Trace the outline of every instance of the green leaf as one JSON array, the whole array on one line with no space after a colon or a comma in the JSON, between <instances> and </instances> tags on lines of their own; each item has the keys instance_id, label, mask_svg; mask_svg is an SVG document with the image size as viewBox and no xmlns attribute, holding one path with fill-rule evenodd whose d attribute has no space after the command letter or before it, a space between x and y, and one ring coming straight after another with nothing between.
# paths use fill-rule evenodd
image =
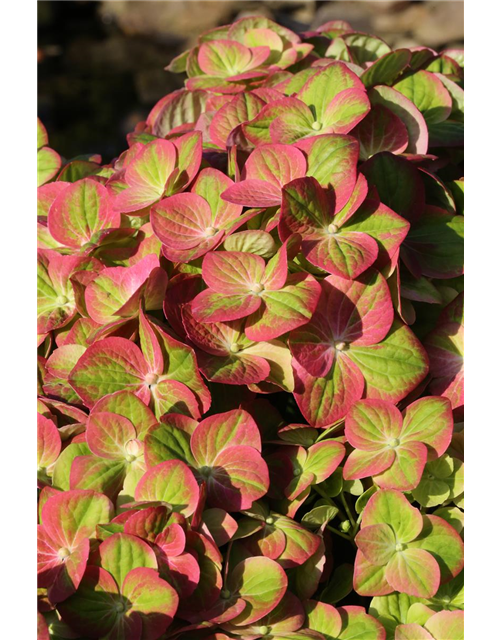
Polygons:
<instances>
[{"instance_id":1,"label":"green leaf","mask_svg":"<svg viewBox=\"0 0 500 640\"><path fill-rule=\"evenodd\" d=\"M362 493L356 501L355 506L356 513L361 514L366 506L367 503L371 497L377 490L377 486L372 486Z\"/></svg>"},{"instance_id":2,"label":"green leaf","mask_svg":"<svg viewBox=\"0 0 500 640\"><path fill-rule=\"evenodd\" d=\"M336 497L341 493L343 486L343 482L342 469L337 469L331 476L322 482L315 486L315 487L321 495L325 495L330 498Z\"/></svg>"},{"instance_id":3,"label":"green leaf","mask_svg":"<svg viewBox=\"0 0 500 640\"><path fill-rule=\"evenodd\" d=\"M411 52L406 49L399 49L394 51L387 53L374 62L361 76L361 80L366 87L370 87L376 85L390 85L410 63L411 59Z\"/></svg>"},{"instance_id":4,"label":"green leaf","mask_svg":"<svg viewBox=\"0 0 500 640\"><path fill-rule=\"evenodd\" d=\"M92 178L87 178L72 184L58 194L48 213L48 227L51 234L56 240L67 246L77 250L93 240L94 235L98 232L107 229L119 227L120 223L120 214L113 209L108 192L104 186Z\"/></svg>"},{"instance_id":5,"label":"green leaf","mask_svg":"<svg viewBox=\"0 0 500 640\"><path fill-rule=\"evenodd\" d=\"M76 593L57 606L64 620L71 624L73 628L78 628L80 633L94 637L102 637L110 633L119 617L118 610L122 602L116 583L111 575L100 567L89 565L86 570L82 580Z\"/></svg>"},{"instance_id":6,"label":"green leaf","mask_svg":"<svg viewBox=\"0 0 500 640\"><path fill-rule=\"evenodd\" d=\"M69 379L71 385L88 406L93 406L95 402L104 396L122 390L139 391L142 387L145 394L144 379L147 372L147 366L143 356L137 345L130 341L119 337L112 337L100 340L92 344L82 356L71 373Z\"/></svg>"},{"instance_id":7,"label":"green leaf","mask_svg":"<svg viewBox=\"0 0 500 640\"><path fill-rule=\"evenodd\" d=\"M421 533L423 524L422 516L417 508L411 506L403 493L393 490L379 490L372 497L368 503L364 511L361 531L365 527L378 524L387 524L391 526L395 534L398 543L408 543L416 538Z\"/></svg>"},{"instance_id":8,"label":"green leaf","mask_svg":"<svg viewBox=\"0 0 500 640\"><path fill-rule=\"evenodd\" d=\"M274 255L276 251L276 244L274 239L270 233L260 230L247 230L232 234L225 239L223 246L226 251L236 251L252 253L267 259Z\"/></svg>"},{"instance_id":9,"label":"green leaf","mask_svg":"<svg viewBox=\"0 0 500 640\"><path fill-rule=\"evenodd\" d=\"M307 156L308 166L307 175L316 178L321 186L333 185L338 199L337 188L341 188L343 184L352 182L352 186L347 197L342 199L342 205L346 203L355 183L355 172L357 159L359 151L358 142L353 138L349 136L330 134L315 137L312 142L306 144L302 141L296 145L307 150Z\"/></svg>"},{"instance_id":10,"label":"green leaf","mask_svg":"<svg viewBox=\"0 0 500 640\"><path fill-rule=\"evenodd\" d=\"M339 612L332 606L323 602L317 602L313 600L306 601L304 609L307 617L307 626L313 630L322 634L326 640L334 640L339 637L342 627L342 621Z\"/></svg>"},{"instance_id":11,"label":"green leaf","mask_svg":"<svg viewBox=\"0 0 500 640\"><path fill-rule=\"evenodd\" d=\"M355 538L356 544L368 561L377 566L383 566L388 564L396 553L396 539L392 528L388 524L382 523L372 525L363 527L359 532Z\"/></svg>"},{"instance_id":12,"label":"green leaf","mask_svg":"<svg viewBox=\"0 0 500 640\"><path fill-rule=\"evenodd\" d=\"M190 444L190 435L174 424L169 424L168 418L165 418L166 422L158 425L149 430L145 438L145 457L148 468L153 467L163 461L178 459L192 466L196 466L196 463L191 453Z\"/></svg>"},{"instance_id":13,"label":"green leaf","mask_svg":"<svg viewBox=\"0 0 500 640\"><path fill-rule=\"evenodd\" d=\"M123 460L108 460L91 455L87 456L79 456L73 460L70 476L70 485L71 489L89 489L103 493L112 499L116 499L117 495L122 488L127 469L127 463Z\"/></svg>"},{"instance_id":14,"label":"green leaf","mask_svg":"<svg viewBox=\"0 0 500 640\"><path fill-rule=\"evenodd\" d=\"M441 585L435 596L426 601L430 607L436 610L444 609L449 610L464 610L464 571L463 571L450 581Z\"/></svg>"},{"instance_id":15,"label":"green leaf","mask_svg":"<svg viewBox=\"0 0 500 640\"><path fill-rule=\"evenodd\" d=\"M339 509L334 505L320 505L322 506L317 506L303 516L301 522L306 526L315 529L321 526L322 524L327 523L334 519L339 512Z\"/></svg>"},{"instance_id":16,"label":"green leaf","mask_svg":"<svg viewBox=\"0 0 500 640\"><path fill-rule=\"evenodd\" d=\"M464 182L463 178L459 180L455 180L451 182L447 182L446 185L451 193L453 197L456 206L456 210L457 214L464 215Z\"/></svg>"},{"instance_id":17,"label":"green leaf","mask_svg":"<svg viewBox=\"0 0 500 640\"><path fill-rule=\"evenodd\" d=\"M353 566L349 564L340 564L334 571L327 587L320 593L320 600L329 604L335 604L345 598L353 590Z\"/></svg>"},{"instance_id":18,"label":"green leaf","mask_svg":"<svg viewBox=\"0 0 500 640\"><path fill-rule=\"evenodd\" d=\"M174 511L178 512L187 517L194 512L199 500L199 487L193 474L186 464L179 460L168 460L153 467L144 474L137 485L135 492L135 501L163 501L169 503Z\"/></svg>"},{"instance_id":19,"label":"green leaf","mask_svg":"<svg viewBox=\"0 0 500 640\"><path fill-rule=\"evenodd\" d=\"M464 619L463 612L459 611L455 611L451 612L447 611L442 611L437 613L428 620L426 624L426 627L434 638L450 640L464 640Z\"/></svg>"},{"instance_id":20,"label":"green leaf","mask_svg":"<svg viewBox=\"0 0 500 640\"><path fill-rule=\"evenodd\" d=\"M47 146L42 148L37 151L37 186L40 186L46 183L56 176L62 164L61 158L57 152Z\"/></svg>"},{"instance_id":21,"label":"green leaf","mask_svg":"<svg viewBox=\"0 0 500 640\"><path fill-rule=\"evenodd\" d=\"M140 567L158 568L155 553L147 543L135 536L123 533L116 533L102 542L99 548L100 565L111 574L121 590L128 573L134 569Z\"/></svg>"},{"instance_id":22,"label":"green leaf","mask_svg":"<svg viewBox=\"0 0 500 640\"><path fill-rule=\"evenodd\" d=\"M404 244L402 252L403 259L414 276L418 277L422 275L434 278L452 278L462 275L464 267L464 216L448 214L436 207L428 207L425 213L417 222L412 225Z\"/></svg>"},{"instance_id":23,"label":"green leaf","mask_svg":"<svg viewBox=\"0 0 500 640\"><path fill-rule=\"evenodd\" d=\"M407 616L407 624L418 624L423 626L427 621L433 614L433 610L421 602L416 603L412 604L408 611Z\"/></svg>"},{"instance_id":24,"label":"green leaf","mask_svg":"<svg viewBox=\"0 0 500 640\"><path fill-rule=\"evenodd\" d=\"M411 221L417 220L422 213L424 208L425 192L422 179L416 167L410 162L389 152L380 152L363 164L362 171L371 186L375 186L381 201L401 216Z\"/></svg>"},{"instance_id":25,"label":"green leaf","mask_svg":"<svg viewBox=\"0 0 500 640\"><path fill-rule=\"evenodd\" d=\"M391 52L390 47L380 38L362 33L349 33L342 36L348 47L353 57L356 64L361 65L366 62L374 62L382 56Z\"/></svg>"},{"instance_id":26,"label":"green leaf","mask_svg":"<svg viewBox=\"0 0 500 640\"><path fill-rule=\"evenodd\" d=\"M433 636L424 628L422 626L415 623L410 623L412 624L407 624L398 626L395 632L395 640L434 640Z\"/></svg>"},{"instance_id":27,"label":"green leaf","mask_svg":"<svg viewBox=\"0 0 500 640\"><path fill-rule=\"evenodd\" d=\"M437 561L439 565L441 573L441 580L446 581L457 575L463 569L463 542L458 533L447 522L436 516L431 515L429 516L424 516L424 522L422 530L418 538L414 540L410 543L412 547L425 550L432 554Z\"/></svg>"},{"instance_id":28,"label":"green leaf","mask_svg":"<svg viewBox=\"0 0 500 640\"><path fill-rule=\"evenodd\" d=\"M64 491L68 491L70 488L70 474L73 461L77 456L91 455L91 452L86 442L82 442L80 443L71 443L61 453L54 467L52 479L53 481L53 486Z\"/></svg>"},{"instance_id":29,"label":"green leaf","mask_svg":"<svg viewBox=\"0 0 500 640\"><path fill-rule=\"evenodd\" d=\"M358 479L353 480L343 480L343 490L348 493L354 496L361 496L364 491L364 487L362 481Z\"/></svg>"},{"instance_id":30,"label":"green leaf","mask_svg":"<svg viewBox=\"0 0 500 640\"><path fill-rule=\"evenodd\" d=\"M125 578L122 591L125 598L132 604L131 612L139 616L142 622L142 638L155 638L162 634L171 623L178 607L179 597L173 587L167 582L159 577L156 571L148 568L138 567L129 572Z\"/></svg>"},{"instance_id":31,"label":"green leaf","mask_svg":"<svg viewBox=\"0 0 500 640\"><path fill-rule=\"evenodd\" d=\"M91 491L71 490L73 491L59 492L49 498L42 508L42 514L43 526L49 536L61 546L71 550L83 541L94 536L97 524L106 523L113 517L113 506L110 500L101 494Z\"/></svg>"},{"instance_id":32,"label":"green leaf","mask_svg":"<svg viewBox=\"0 0 500 640\"><path fill-rule=\"evenodd\" d=\"M45 127L39 118L37 118L37 150L44 146L48 145L49 140L47 132Z\"/></svg>"},{"instance_id":33,"label":"green leaf","mask_svg":"<svg viewBox=\"0 0 500 640\"><path fill-rule=\"evenodd\" d=\"M311 596L316 592L326 564L325 547L323 540L321 539L320 544L315 552L301 565L289 571L289 588L302 601Z\"/></svg>"},{"instance_id":34,"label":"green leaf","mask_svg":"<svg viewBox=\"0 0 500 640\"><path fill-rule=\"evenodd\" d=\"M428 597L434 595L439 587L440 577L439 567L435 559L429 554L421 549L412 548L408 548L394 554L386 567L385 576L388 582L395 590L419 597Z\"/></svg>"},{"instance_id":35,"label":"green leaf","mask_svg":"<svg viewBox=\"0 0 500 640\"><path fill-rule=\"evenodd\" d=\"M440 80L434 73L425 70L421 70L408 76L394 85L394 88L410 99L422 113L428 124L433 124L442 122L447 119L451 112L452 104L451 96L445 88Z\"/></svg>"},{"instance_id":36,"label":"green leaf","mask_svg":"<svg viewBox=\"0 0 500 640\"><path fill-rule=\"evenodd\" d=\"M412 604L418 601L417 598L401 593L394 593L386 596L378 596L373 598L370 604L369 613L377 618L383 625L387 632L388 640L394 638L394 632L397 625L406 623L407 618L407 613Z\"/></svg>"},{"instance_id":37,"label":"green leaf","mask_svg":"<svg viewBox=\"0 0 500 640\"><path fill-rule=\"evenodd\" d=\"M156 419L153 413L135 394L128 391L120 391L102 398L93 408L93 412L108 412L120 415L129 420L135 427L139 440L143 440L144 436L152 426L156 424Z\"/></svg>"},{"instance_id":38,"label":"green leaf","mask_svg":"<svg viewBox=\"0 0 500 640\"><path fill-rule=\"evenodd\" d=\"M421 113L411 101L398 91L388 86L378 85L369 91L370 100L372 104L379 104L388 108L403 122L408 132L408 145L406 153L426 154L428 149L428 131L426 123Z\"/></svg>"},{"instance_id":39,"label":"green leaf","mask_svg":"<svg viewBox=\"0 0 500 640\"><path fill-rule=\"evenodd\" d=\"M357 77L346 65L339 63L333 63L321 69L309 79L298 93L297 97L309 106L313 108L315 113L315 118L318 122L323 120L328 106L337 95L343 90L362 87Z\"/></svg>"},{"instance_id":40,"label":"green leaf","mask_svg":"<svg viewBox=\"0 0 500 640\"><path fill-rule=\"evenodd\" d=\"M287 577L284 571L277 562L265 557L251 557L239 563L233 570L228 580L227 587L232 593L237 593L246 603L245 609L231 623L237 625L250 624L260 619L272 611L284 596L287 586Z\"/></svg>"},{"instance_id":41,"label":"green leaf","mask_svg":"<svg viewBox=\"0 0 500 640\"><path fill-rule=\"evenodd\" d=\"M352 361L359 367L366 382L366 397L389 400L396 402L402 399L422 381L428 370L427 356L425 350L409 328L396 319L386 337L380 344L365 347L351 345L347 354Z\"/></svg>"},{"instance_id":42,"label":"green leaf","mask_svg":"<svg viewBox=\"0 0 500 640\"><path fill-rule=\"evenodd\" d=\"M464 512L460 509L456 507L453 506L449 507L443 507L435 510L432 514L441 518L447 522L460 534L462 534L464 527Z\"/></svg>"},{"instance_id":43,"label":"green leaf","mask_svg":"<svg viewBox=\"0 0 500 640\"><path fill-rule=\"evenodd\" d=\"M429 125L429 147L458 147L463 146L464 140L464 123L450 120L447 121Z\"/></svg>"}]
</instances>

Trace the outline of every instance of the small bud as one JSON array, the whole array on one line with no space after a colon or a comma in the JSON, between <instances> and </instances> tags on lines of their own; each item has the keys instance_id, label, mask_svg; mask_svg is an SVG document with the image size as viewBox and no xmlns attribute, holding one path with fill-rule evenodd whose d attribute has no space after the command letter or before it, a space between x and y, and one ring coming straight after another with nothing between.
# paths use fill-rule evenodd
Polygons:
<instances>
[{"instance_id":1,"label":"small bud","mask_svg":"<svg viewBox=\"0 0 500 640\"><path fill-rule=\"evenodd\" d=\"M346 349L347 345L347 343L342 341L338 341L340 342L336 342L334 346L337 351L342 351Z\"/></svg>"},{"instance_id":2,"label":"small bud","mask_svg":"<svg viewBox=\"0 0 500 640\"><path fill-rule=\"evenodd\" d=\"M64 548L60 548L58 552L58 556L60 560L64 560L65 559L71 555L71 551L67 548L63 547Z\"/></svg>"},{"instance_id":3,"label":"small bud","mask_svg":"<svg viewBox=\"0 0 500 640\"><path fill-rule=\"evenodd\" d=\"M218 231L218 229L212 226L210 226L205 229L205 234L207 237L211 237L215 235Z\"/></svg>"},{"instance_id":4,"label":"small bud","mask_svg":"<svg viewBox=\"0 0 500 640\"><path fill-rule=\"evenodd\" d=\"M259 634L263 635L267 635L271 630L271 628L263 625L259 627Z\"/></svg>"},{"instance_id":5,"label":"small bud","mask_svg":"<svg viewBox=\"0 0 500 640\"><path fill-rule=\"evenodd\" d=\"M339 229L339 227L333 223L328 226L328 233L333 234L337 233Z\"/></svg>"},{"instance_id":6,"label":"small bud","mask_svg":"<svg viewBox=\"0 0 500 640\"><path fill-rule=\"evenodd\" d=\"M312 125L313 130L318 131L322 128L321 122L315 121Z\"/></svg>"},{"instance_id":7,"label":"small bud","mask_svg":"<svg viewBox=\"0 0 500 640\"><path fill-rule=\"evenodd\" d=\"M222 589L220 593L220 597L223 599L228 599L230 596L231 595L229 590L225 589Z\"/></svg>"},{"instance_id":8,"label":"small bud","mask_svg":"<svg viewBox=\"0 0 500 640\"><path fill-rule=\"evenodd\" d=\"M395 448L399 446L400 442L400 440L396 438L393 439L388 442L390 443L388 443L391 448Z\"/></svg>"},{"instance_id":9,"label":"small bud","mask_svg":"<svg viewBox=\"0 0 500 640\"><path fill-rule=\"evenodd\" d=\"M239 345L237 343L233 343L232 345L231 343L230 349L231 353L238 353L240 349Z\"/></svg>"},{"instance_id":10,"label":"small bud","mask_svg":"<svg viewBox=\"0 0 500 640\"><path fill-rule=\"evenodd\" d=\"M59 306L63 306L68 303L68 299L66 296L62 295L61 295L56 298L56 304Z\"/></svg>"},{"instance_id":11,"label":"small bud","mask_svg":"<svg viewBox=\"0 0 500 640\"><path fill-rule=\"evenodd\" d=\"M266 524L270 525L274 524L274 518L270 516L265 519Z\"/></svg>"},{"instance_id":12,"label":"small bud","mask_svg":"<svg viewBox=\"0 0 500 640\"><path fill-rule=\"evenodd\" d=\"M340 530L345 533L347 533L351 528L351 524L349 520L344 520L344 521L340 523Z\"/></svg>"}]
</instances>

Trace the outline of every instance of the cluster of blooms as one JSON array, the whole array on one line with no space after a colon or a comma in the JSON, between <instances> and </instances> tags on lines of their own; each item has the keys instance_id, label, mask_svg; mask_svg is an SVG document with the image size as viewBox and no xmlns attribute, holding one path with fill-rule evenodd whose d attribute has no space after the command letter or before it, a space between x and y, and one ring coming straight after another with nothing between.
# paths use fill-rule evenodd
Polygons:
<instances>
[{"instance_id":1,"label":"cluster of blooms","mask_svg":"<svg viewBox=\"0 0 500 640\"><path fill-rule=\"evenodd\" d=\"M284 639L453 640L463 639L463 51L437 52L425 47L393 50L378 37L356 32L344 21L331 22L300 36L262 17L250 17L201 35L197 45L171 62L170 71L187 73L185 88L166 95L128 138L128 149L106 166L97 155L64 160L50 147L43 124L38 127L38 334L39 639L174 640Z\"/></svg>"}]
</instances>

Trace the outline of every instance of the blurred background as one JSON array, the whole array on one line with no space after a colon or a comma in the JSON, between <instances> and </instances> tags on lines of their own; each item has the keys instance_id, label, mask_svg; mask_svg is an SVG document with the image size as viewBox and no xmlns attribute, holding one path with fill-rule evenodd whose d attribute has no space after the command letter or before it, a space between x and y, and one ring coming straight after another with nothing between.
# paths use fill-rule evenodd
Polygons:
<instances>
[{"instance_id":1,"label":"blurred background","mask_svg":"<svg viewBox=\"0 0 500 640\"><path fill-rule=\"evenodd\" d=\"M51 146L67 158L86 153L100 153L106 163L126 148L125 134L132 130L137 122L145 119L152 106L164 95L183 86L183 76L166 72L164 68L174 56L193 45L200 32L235 20L246 15L262 14L297 32L316 27L329 20L342 19L351 23L354 29L379 35L394 47L424 45L440 50L444 47L463 44L463 2L440 0L302 1L193 0L189 1L79 0L62 1L38 0L38 113L48 130Z\"/></svg>"}]
</instances>

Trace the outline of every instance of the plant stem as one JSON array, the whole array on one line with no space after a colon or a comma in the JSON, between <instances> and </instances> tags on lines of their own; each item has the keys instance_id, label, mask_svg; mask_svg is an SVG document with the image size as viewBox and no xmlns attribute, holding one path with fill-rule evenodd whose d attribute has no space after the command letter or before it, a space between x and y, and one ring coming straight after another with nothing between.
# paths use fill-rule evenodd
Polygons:
<instances>
[{"instance_id":1,"label":"plant stem","mask_svg":"<svg viewBox=\"0 0 500 640\"><path fill-rule=\"evenodd\" d=\"M328 524L326 528L336 535L345 539L349 541L354 547L356 546L352 538L348 535L341 532L335 528L329 525Z\"/></svg>"},{"instance_id":2,"label":"plant stem","mask_svg":"<svg viewBox=\"0 0 500 640\"><path fill-rule=\"evenodd\" d=\"M328 500L332 503L330 504L334 504L332 498L325 493L318 485L313 485L313 489L322 497Z\"/></svg>"},{"instance_id":3,"label":"plant stem","mask_svg":"<svg viewBox=\"0 0 500 640\"><path fill-rule=\"evenodd\" d=\"M223 585L225 586L227 580L229 568L229 564L230 554L232 549L233 541L230 541L227 549L223 573Z\"/></svg>"},{"instance_id":4,"label":"plant stem","mask_svg":"<svg viewBox=\"0 0 500 640\"><path fill-rule=\"evenodd\" d=\"M333 533L347 540L351 541L351 537L348 535L344 533L329 525L328 524L326 528L332 532Z\"/></svg>"},{"instance_id":5,"label":"plant stem","mask_svg":"<svg viewBox=\"0 0 500 640\"><path fill-rule=\"evenodd\" d=\"M352 533L352 537L354 538L358 531L361 523L362 517L362 512L358 517L356 521L356 523Z\"/></svg>"},{"instance_id":6,"label":"plant stem","mask_svg":"<svg viewBox=\"0 0 500 640\"><path fill-rule=\"evenodd\" d=\"M354 530L356 527L356 522L353 517L343 491L342 491L340 495L342 503L344 507L348 517L349 521L350 521L353 528Z\"/></svg>"}]
</instances>

